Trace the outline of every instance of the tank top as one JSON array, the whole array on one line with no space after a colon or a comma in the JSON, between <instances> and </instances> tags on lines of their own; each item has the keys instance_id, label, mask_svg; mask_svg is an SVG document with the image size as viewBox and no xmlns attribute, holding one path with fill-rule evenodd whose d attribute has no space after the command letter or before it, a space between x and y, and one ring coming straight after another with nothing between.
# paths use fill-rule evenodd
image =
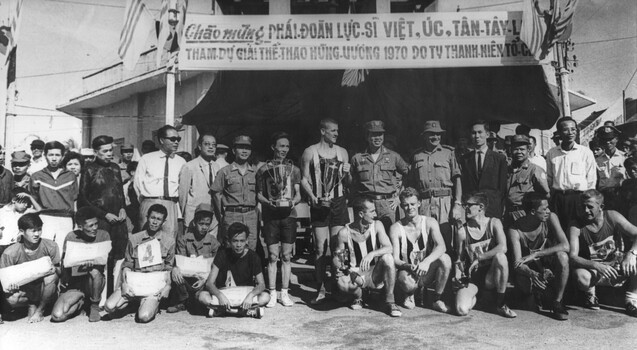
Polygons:
<instances>
[{"instance_id":1,"label":"tank top","mask_svg":"<svg viewBox=\"0 0 637 350\"><path fill-rule=\"evenodd\" d=\"M470 228L466 223L463 225L465 230L466 236L466 251L469 264L473 262L478 254L482 254L490 250L493 246L495 242L494 237L492 230L492 218L489 218L487 226L483 235L479 239L475 239L471 234L472 232L476 235L481 233L475 228ZM480 264L488 264L488 261L485 261Z\"/></svg>"},{"instance_id":2,"label":"tank top","mask_svg":"<svg viewBox=\"0 0 637 350\"><path fill-rule=\"evenodd\" d=\"M532 241L529 237L526 232L516 229L522 239L521 242L521 252L523 256L529 255L531 253L539 251L545 249L546 244L548 240L549 226L547 222L543 222L533 231L539 231L538 235Z\"/></svg>"},{"instance_id":3,"label":"tank top","mask_svg":"<svg viewBox=\"0 0 637 350\"><path fill-rule=\"evenodd\" d=\"M420 223L420 234L415 241L411 241L408 237L404 226L401 221L396 222L398 226L400 256L401 260L413 265L420 263L430 252L428 241L428 234L426 226L426 217L422 215L422 219Z\"/></svg>"},{"instance_id":4,"label":"tank top","mask_svg":"<svg viewBox=\"0 0 637 350\"><path fill-rule=\"evenodd\" d=\"M348 239L345 247L349 254L350 267L358 267L363 258L370 252L379 248L375 226L375 221L368 229L369 234L365 241L359 242L352 239L352 235L350 227L348 223L346 226L348 234Z\"/></svg>"},{"instance_id":5,"label":"tank top","mask_svg":"<svg viewBox=\"0 0 637 350\"><path fill-rule=\"evenodd\" d=\"M320 191L323 181L323 175L325 168L326 160L336 160L342 162L344 162L339 146L336 146L336 156L333 158L328 159L320 156L318 152L318 145L311 145L310 147L312 154L312 161L309 165L309 170L312 177L312 191L315 196L322 197L321 190ZM345 193L341 182L339 182L329 194L330 198L337 198L342 197ZM342 163L339 170L342 170Z\"/></svg>"},{"instance_id":6,"label":"tank top","mask_svg":"<svg viewBox=\"0 0 637 350\"><path fill-rule=\"evenodd\" d=\"M610 220L607 211L603 211L603 225L597 232L593 232L585 226L580 228L581 236L580 244L583 248L585 245L589 249L579 249L584 257L593 261L600 262L611 265L616 265L620 263L623 258L624 244L621 234L620 229L614 220Z\"/></svg>"}]
</instances>

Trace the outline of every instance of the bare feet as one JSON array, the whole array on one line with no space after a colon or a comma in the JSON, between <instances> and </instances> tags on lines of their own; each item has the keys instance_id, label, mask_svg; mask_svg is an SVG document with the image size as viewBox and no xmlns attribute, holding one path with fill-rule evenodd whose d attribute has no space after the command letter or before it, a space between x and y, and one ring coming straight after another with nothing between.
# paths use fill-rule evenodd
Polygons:
<instances>
[{"instance_id":1,"label":"bare feet","mask_svg":"<svg viewBox=\"0 0 637 350\"><path fill-rule=\"evenodd\" d=\"M28 318L28 323L34 323L41 322L44 318L43 311L38 309L38 308L33 305L31 305L30 307L29 305Z\"/></svg>"}]
</instances>

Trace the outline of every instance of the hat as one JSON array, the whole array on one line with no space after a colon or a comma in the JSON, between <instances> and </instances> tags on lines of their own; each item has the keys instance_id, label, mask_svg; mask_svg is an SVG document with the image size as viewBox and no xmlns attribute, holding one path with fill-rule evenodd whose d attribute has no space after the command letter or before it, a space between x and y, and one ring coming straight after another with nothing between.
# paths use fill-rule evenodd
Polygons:
<instances>
[{"instance_id":1,"label":"hat","mask_svg":"<svg viewBox=\"0 0 637 350\"><path fill-rule=\"evenodd\" d=\"M440 125L440 122L436 120L432 120L428 121L425 121L423 133L427 132L438 133L442 133L446 131L442 129Z\"/></svg>"},{"instance_id":2,"label":"hat","mask_svg":"<svg viewBox=\"0 0 637 350\"><path fill-rule=\"evenodd\" d=\"M498 140L498 136L496 132L492 131L490 131L489 134L488 138L487 136L487 141L496 141Z\"/></svg>"},{"instance_id":3,"label":"hat","mask_svg":"<svg viewBox=\"0 0 637 350\"><path fill-rule=\"evenodd\" d=\"M367 132L385 132L384 125L383 121L377 120L373 120L364 124L364 126Z\"/></svg>"},{"instance_id":4,"label":"hat","mask_svg":"<svg viewBox=\"0 0 637 350\"><path fill-rule=\"evenodd\" d=\"M217 151L222 150L229 151L230 149L227 145L223 144L218 144L216 148Z\"/></svg>"},{"instance_id":5,"label":"hat","mask_svg":"<svg viewBox=\"0 0 637 350\"><path fill-rule=\"evenodd\" d=\"M31 156L24 151L16 151L11 154L11 163L25 163L30 161L31 157Z\"/></svg>"},{"instance_id":6,"label":"hat","mask_svg":"<svg viewBox=\"0 0 637 350\"><path fill-rule=\"evenodd\" d=\"M41 139L36 139L31 142L30 146L33 150L33 148L43 149L45 144L44 141L40 140Z\"/></svg>"},{"instance_id":7,"label":"hat","mask_svg":"<svg viewBox=\"0 0 637 350\"><path fill-rule=\"evenodd\" d=\"M123 152L128 151L132 152L134 150L134 146L132 144L128 144L126 145L122 145L120 149L122 153Z\"/></svg>"},{"instance_id":8,"label":"hat","mask_svg":"<svg viewBox=\"0 0 637 350\"><path fill-rule=\"evenodd\" d=\"M212 215L214 215L214 213L213 209L211 205L207 203L202 203L198 205L195 210L195 215L198 213L203 212L207 212L211 214Z\"/></svg>"},{"instance_id":9,"label":"hat","mask_svg":"<svg viewBox=\"0 0 637 350\"><path fill-rule=\"evenodd\" d=\"M86 157L87 156L95 156L95 153L93 149L91 148L82 148L80 151L80 153L81 155Z\"/></svg>"},{"instance_id":10,"label":"hat","mask_svg":"<svg viewBox=\"0 0 637 350\"><path fill-rule=\"evenodd\" d=\"M513 135L511 139L511 145L522 144L530 145L530 138L525 135Z\"/></svg>"},{"instance_id":11,"label":"hat","mask_svg":"<svg viewBox=\"0 0 637 350\"><path fill-rule=\"evenodd\" d=\"M601 127L596 130L596 136L601 140L609 140L619 136L621 132L616 128L615 127L610 125L606 125Z\"/></svg>"},{"instance_id":12,"label":"hat","mask_svg":"<svg viewBox=\"0 0 637 350\"><path fill-rule=\"evenodd\" d=\"M252 141L250 137L245 135L240 135L235 138L233 143L235 146L238 145L246 145L250 146L252 145Z\"/></svg>"}]
</instances>

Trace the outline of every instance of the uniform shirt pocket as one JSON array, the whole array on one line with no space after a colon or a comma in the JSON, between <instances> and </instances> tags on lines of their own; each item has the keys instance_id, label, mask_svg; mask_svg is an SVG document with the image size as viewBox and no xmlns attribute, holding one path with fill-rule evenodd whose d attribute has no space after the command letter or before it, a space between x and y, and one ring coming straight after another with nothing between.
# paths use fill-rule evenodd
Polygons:
<instances>
[{"instance_id":1,"label":"uniform shirt pocket","mask_svg":"<svg viewBox=\"0 0 637 350\"><path fill-rule=\"evenodd\" d=\"M226 185L228 192L234 192L232 193L239 192L241 189L241 181L240 177L236 176L231 176L226 179Z\"/></svg>"},{"instance_id":2,"label":"uniform shirt pocket","mask_svg":"<svg viewBox=\"0 0 637 350\"><path fill-rule=\"evenodd\" d=\"M367 167L361 166L360 165L356 167L356 171L361 181L369 181L371 178L370 171Z\"/></svg>"}]
</instances>

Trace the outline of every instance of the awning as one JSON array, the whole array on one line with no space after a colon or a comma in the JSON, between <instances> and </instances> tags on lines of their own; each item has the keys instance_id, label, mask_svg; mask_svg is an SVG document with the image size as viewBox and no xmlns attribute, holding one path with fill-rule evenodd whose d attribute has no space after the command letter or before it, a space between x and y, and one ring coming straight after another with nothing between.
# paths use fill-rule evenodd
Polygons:
<instances>
[{"instance_id":1,"label":"awning","mask_svg":"<svg viewBox=\"0 0 637 350\"><path fill-rule=\"evenodd\" d=\"M197 106L184 116L184 123L196 125L200 130L211 129L217 133L222 142L229 142L230 138L241 132L266 142L270 133L279 130L289 131L296 140L318 140L318 123L323 118L332 118L340 122L339 143L349 147L364 145L363 134L359 128L367 121L377 119L385 121L388 133L397 136L401 150L413 149L419 145L418 138L425 120L434 119L440 120L450 136L456 136L465 131L470 120L482 119L525 124L533 128L551 128L561 113L546 79L541 66L435 69L393 69L371 71L358 87L341 87L342 71L221 71L208 93Z\"/></svg>"}]
</instances>

